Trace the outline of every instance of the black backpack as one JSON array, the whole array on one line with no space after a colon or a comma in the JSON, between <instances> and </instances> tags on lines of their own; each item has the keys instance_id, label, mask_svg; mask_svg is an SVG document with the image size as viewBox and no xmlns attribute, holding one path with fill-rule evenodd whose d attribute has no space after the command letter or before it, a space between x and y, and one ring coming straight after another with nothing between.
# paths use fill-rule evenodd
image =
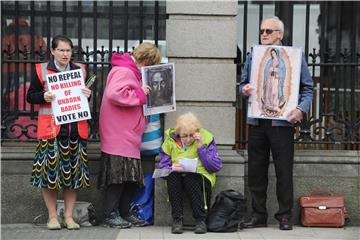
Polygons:
<instances>
[{"instance_id":1,"label":"black backpack","mask_svg":"<svg viewBox=\"0 0 360 240\"><path fill-rule=\"evenodd\" d=\"M226 190L221 192L217 195L214 203L209 211L207 221L207 225L208 231L213 232L233 232L237 231L246 213L246 200L242 194L234 190Z\"/></svg>"}]
</instances>

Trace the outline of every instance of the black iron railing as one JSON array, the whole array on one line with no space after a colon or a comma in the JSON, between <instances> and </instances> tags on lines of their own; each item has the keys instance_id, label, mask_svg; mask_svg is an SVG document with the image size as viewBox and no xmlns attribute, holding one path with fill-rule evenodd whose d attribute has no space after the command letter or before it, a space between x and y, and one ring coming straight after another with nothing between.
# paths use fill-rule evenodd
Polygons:
<instances>
[{"instance_id":1,"label":"black iron railing","mask_svg":"<svg viewBox=\"0 0 360 240\"><path fill-rule=\"evenodd\" d=\"M164 50L166 13L164 1L77 1L2 1L2 8L2 72L1 76L2 108L1 124L2 140L19 140L30 141L35 138L37 107L26 103L25 94L34 71L34 63L47 61L50 55L49 48L51 37L57 34L66 34L71 38L76 46L74 50L74 57L76 61L86 64L89 74L97 74L97 83L93 87L93 96L90 103L92 114L90 140L98 141L98 114L106 77L110 68L109 61L113 52L127 51L142 41L151 40ZM302 148L359 149L360 143L360 111L359 107L360 97L360 81L359 46L360 16L356 13L360 12L360 2L307 2L239 1L239 23L242 27L240 42L242 46L238 49L237 68L240 77L242 64L249 50L249 33L255 28L247 26L254 23L249 21L249 7L255 4L258 9L256 16L259 22L268 14L269 8L285 22L287 34L284 39L285 45L291 45L295 39L294 34L294 18L285 10L290 8L295 17L294 7L302 6L304 10L304 51L314 82L314 98L310 113L297 129L296 140L297 146ZM237 113L236 148L246 148L247 140L246 115L246 103L239 96L236 103ZM310 35L310 28L314 22L310 15L315 5L320 11L316 20L317 36ZM313 49L309 43L312 38L317 38L319 48Z\"/></svg>"},{"instance_id":2,"label":"black iron railing","mask_svg":"<svg viewBox=\"0 0 360 240\"><path fill-rule=\"evenodd\" d=\"M111 67L110 60L113 52L127 52L143 41L151 41L157 45L165 57L165 1L71 1L2 1L2 8L2 53L1 64L2 68L1 79L2 106L1 111L1 141L11 140L32 141L36 139L36 123L38 106L26 103L26 93L33 75L35 63L46 62L50 56L49 49L52 37L58 34L64 34L73 40L74 46L73 58L77 62L85 64L89 75L96 74L97 78L96 84L91 87L93 92L90 102L92 117L90 124L90 141L98 141L98 121L99 109L107 75Z\"/></svg>"},{"instance_id":3,"label":"black iron railing","mask_svg":"<svg viewBox=\"0 0 360 240\"><path fill-rule=\"evenodd\" d=\"M284 45L292 45L295 33L293 23L295 17L294 8L300 9L304 22L300 25L305 27L303 45L310 72L314 81L314 93L312 106L308 115L296 129L295 140L298 148L325 149L360 149L360 54L359 50L360 24L360 19L357 13L360 9L360 4L356 2L274 2L253 2L251 6L246 2L240 1L238 6L242 12L243 32L242 48L238 50L238 56L236 60L238 75L238 84L240 80L242 65L249 51L247 45L249 29L247 27L250 16L248 12L251 7L253 12L257 10L259 14L259 26L264 16L264 9L273 7L273 13L281 18L285 24L285 30ZM247 102L238 95L237 104L237 148L246 148L247 142L246 109ZM310 35L310 10L318 9L317 17L312 24L316 24L316 35ZM310 38L317 37L318 49L309 47ZM339 20L333 22L334 17Z\"/></svg>"}]
</instances>

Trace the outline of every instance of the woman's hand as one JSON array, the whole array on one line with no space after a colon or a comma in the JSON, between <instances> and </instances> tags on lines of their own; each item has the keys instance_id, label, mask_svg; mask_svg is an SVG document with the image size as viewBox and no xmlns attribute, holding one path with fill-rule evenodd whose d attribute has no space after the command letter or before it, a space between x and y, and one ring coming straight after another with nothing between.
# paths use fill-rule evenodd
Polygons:
<instances>
[{"instance_id":1,"label":"woman's hand","mask_svg":"<svg viewBox=\"0 0 360 240\"><path fill-rule=\"evenodd\" d=\"M176 172L183 172L184 170L182 165L177 163L174 163L172 166L172 170Z\"/></svg>"},{"instance_id":2,"label":"woman's hand","mask_svg":"<svg viewBox=\"0 0 360 240\"><path fill-rule=\"evenodd\" d=\"M147 85L146 85L142 87L143 91L144 91L145 95L149 95L151 91L151 87Z\"/></svg>"},{"instance_id":3,"label":"woman's hand","mask_svg":"<svg viewBox=\"0 0 360 240\"><path fill-rule=\"evenodd\" d=\"M82 93L88 98L89 98L92 92L89 88L86 87L82 89Z\"/></svg>"},{"instance_id":4,"label":"woman's hand","mask_svg":"<svg viewBox=\"0 0 360 240\"><path fill-rule=\"evenodd\" d=\"M55 94L49 91L48 91L44 93L44 99L46 102L50 102L54 100L55 100L56 97Z\"/></svg>"},{"instance_id":5,"label":"woman's hand","mask_svg":"<svg viewBox=\"0 0 360 240\"><path fill-rule=\"evenodd\" d=\"M201 135L200 132L196 132L195 134L194 132L193 138L194 136L194 140L195 140L198 147L199 149L202 145L203 147L203 140Z\"/></svg>"}]
</instances>

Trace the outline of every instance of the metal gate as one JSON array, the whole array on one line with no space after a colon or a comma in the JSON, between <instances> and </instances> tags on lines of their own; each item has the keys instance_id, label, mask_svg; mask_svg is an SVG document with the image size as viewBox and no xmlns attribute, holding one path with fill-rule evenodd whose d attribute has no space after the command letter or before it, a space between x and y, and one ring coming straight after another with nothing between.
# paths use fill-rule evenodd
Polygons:
<instances>
[{"instance_id":1,"label":"metal gate","mask_svg":"<svg viewBox=\"0 0 360 240\"><path fill-rule=\"evenodd\" d=\"M1 63L2 67L1 80L2 103L1 114L1 125L2 141L11 140L31 141L36 138L36 125L37 111L36 106L26 103L26 93L29 86L34 69L34 64L47 61L50 56L50 46L51 38L58 34L66 35L71 38L75 46L73 56L77 62L86 64L88 74L97 74L97 83L92 86L93 93L90 104L92 114L90 140L98 141L98 115L106 77L110 67L110 60L113 52L126 52L143 41L150 41L157 45L165 57L165 22L166 18L165 1L19 1L1 1L2 54Z\"/></svg>"},{"instance_id":2,"label":"metal gate","mask_svg":"<svg viewBox=\"0 0 360 240\"><path fill-rule=\"evenodd\" d=\"M310 112L303 122L297 127L295 140L297 148L308 149L360 149L360 65L359 61L360 55L360 19L359 15L360 9L360 2L286 2L254 1L250 2L239 1L239 15L240 29L238 55L236 60L239 84L243 61L250 50L249 39L258 44L258 28L253 28L256 23L260 24L262 19L267 16L276 15L284 21L285 27L284 45L291 45L303 47L314 82L314 94L312 106ZM246 148L247 142L246 111L246 102L238 95L236 106L237 110L237 123L236 148ZM253 35L252 29L256 29Z\"/></svg>"}]
</instances>

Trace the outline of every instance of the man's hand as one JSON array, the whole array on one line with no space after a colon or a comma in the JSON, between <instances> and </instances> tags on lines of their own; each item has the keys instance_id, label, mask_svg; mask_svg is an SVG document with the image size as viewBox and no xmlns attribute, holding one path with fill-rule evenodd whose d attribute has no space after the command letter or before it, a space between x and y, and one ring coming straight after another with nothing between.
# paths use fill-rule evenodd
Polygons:
<instances>
[{"instance_id":1,"label":"man's hand","mask_svg":"<svg viewBox=\"0 0 360 240\"><path fill-rule=\"evenodd\" d=\"M287 117L287 121L293 124L295 124L301 121L303 117L303 113L300 109L296 108L294 109L289 113Z\"/></svg>"},{"instance_id":2,"label":"man's hand","mask_svg":"<svg viewBox=\"0 0 360 240\"><path fill-rule=\"evenodd\" d=\"M245 85L244 86L242 89L242 93L246 96L250 96L252 92L253 89L251 85L249 83Z\"/></svg>"},{"instance_id":3,"label":"man's hand","mask_svg":"<svg viewBox=\"0 0 360 240\"><path fill-rule=\"evenodd\" d=\"M172 166L172 170L176 172L183 172L184 170L182 165L180 164L174 163Z\"/></svg>"},{"instance_id":4,"label":"man's hand","mask_svg":"<svg viewBox=\"0 0 360 240\"><path fill-rule=\"evenodd\" d=\"M46 102L50 102L56 99L54 98L56 97L55 94L49 91L48 91L44 93L44 98Z\"/></svg>"}]
</instances>

